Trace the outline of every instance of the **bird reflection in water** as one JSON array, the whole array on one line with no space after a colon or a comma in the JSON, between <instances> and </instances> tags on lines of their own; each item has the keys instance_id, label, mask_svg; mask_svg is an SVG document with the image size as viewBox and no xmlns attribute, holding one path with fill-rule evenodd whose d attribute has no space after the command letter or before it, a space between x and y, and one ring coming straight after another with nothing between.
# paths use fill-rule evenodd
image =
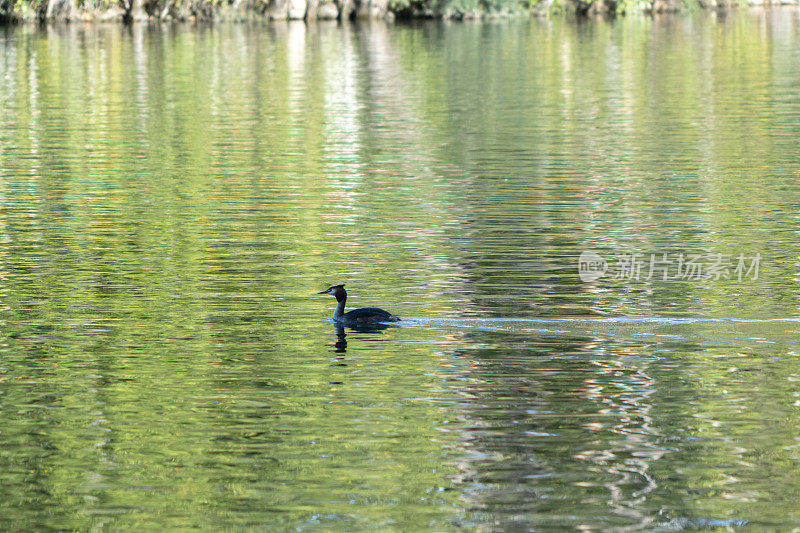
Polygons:
<instances>
[{"instance_id":1,"label":"bird reflection in water","mask_svg":"<svg viewBox=\"0 0 800 533\"><path fill-rule=\"evenodd\" d=\"M389 324L378 323L353 326L345 326L339 323L334 323L334 328L337 338L336 343L332 345L334 348L333 353L346 353L348 343L346 339L347 334L346 330L348 329L357 333L376 333L394 326Z\"/></svg>"},{"instance_id":2,"label":"bird reflection in water","mask_svg":"<svg viewBox=\"0 0 800 533\"><path fill-rule=\"evenodd\" d=\"M347 344L345 328L340 324L335 324L334 327L336 333L337 339L336 343L334 345L335 348L334 353L346 353Z\"/></svg>"}]
</instances>

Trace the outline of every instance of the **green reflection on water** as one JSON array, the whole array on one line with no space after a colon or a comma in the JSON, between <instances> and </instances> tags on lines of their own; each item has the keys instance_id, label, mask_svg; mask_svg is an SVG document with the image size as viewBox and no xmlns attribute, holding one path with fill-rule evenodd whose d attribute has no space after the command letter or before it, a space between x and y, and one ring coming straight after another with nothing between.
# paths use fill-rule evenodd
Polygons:
<instances>
[{"instance_id":1,"label":"green reflection on water","mask_svg":"<svg viewBox=\"0 0 800 533\"><path fill-rule=\"evenodd\" d=\"M734 524L798 525L797 475L794 323L655 325L576 322L507 326L507 318L657 316L772 318L796 316L798 79L796 11L732 15L729 19L658 17L572 25L561 20L473 24L212 26L207 28L86 26L0 28L0 478L0 515L20 529L244 527L430 529L569 526L706 527ZM604 279L585 285L577 276L577 257L586 248L603 253L743 253L765 257L759 280L677 281ZM347 336L347 352L337 354L329 300L314 293L338 282L347 282L352 306L379 305L403 317L451 320Z\"/></svg>"}]
</instances>

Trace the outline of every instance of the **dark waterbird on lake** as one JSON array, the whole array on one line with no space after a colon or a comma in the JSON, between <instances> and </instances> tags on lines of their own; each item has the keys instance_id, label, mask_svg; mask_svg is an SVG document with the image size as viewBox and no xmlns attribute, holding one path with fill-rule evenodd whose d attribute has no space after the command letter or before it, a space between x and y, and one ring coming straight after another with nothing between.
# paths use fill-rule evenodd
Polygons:
<instances>
[{"instance_id":1,"label":"dark waterbird on lake","mask_svg":"<svg viewBox=\"0 0 800 533\"><path fill-rule=\"evenodd\" d=\"M385 322L399 322L400 318L380 308L360 308L345 313L344 310L347 297L347 293L343 284L332 286L317 294L329 294L335 296L337 300L337 304L333 316L335 322L350 326L360 326Z\"/></svg>"}]
</instances>

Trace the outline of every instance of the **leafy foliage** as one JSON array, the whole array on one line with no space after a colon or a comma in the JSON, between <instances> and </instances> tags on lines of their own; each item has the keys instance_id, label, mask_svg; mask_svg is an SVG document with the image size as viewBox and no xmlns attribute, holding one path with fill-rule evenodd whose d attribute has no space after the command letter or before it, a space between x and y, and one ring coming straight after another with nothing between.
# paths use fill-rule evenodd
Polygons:
<instances>
[{"instance_id":1,"label":"leafy foliage","mask_svg":"<svg viewBox=\"0 0 800 533\"><path fill-rule=\"evenodd\" d=\"M739 5L746 0L681 0L662 0L659 8L659 0L388 0L387 7L389 12L408 17L466 18L495 14L510 14L532 12L543 14L551 14L564 11L580 14L591 13L609 13L620 14L661 10L692 10L719 4ZM79 11L94 13L120 8L130 15L134 2L141 7L140 11L156 19L175 18L181 19L194 18L200 20L228 18L230 14L237 13L238 18L251 16L264 17L271 8L288 0L71 0ZM58 0L0 0L0 21L30 17L37 12L42 17L49 3ZM367 0L353 0L356 5Z\"/></svg>"}]
</instances>

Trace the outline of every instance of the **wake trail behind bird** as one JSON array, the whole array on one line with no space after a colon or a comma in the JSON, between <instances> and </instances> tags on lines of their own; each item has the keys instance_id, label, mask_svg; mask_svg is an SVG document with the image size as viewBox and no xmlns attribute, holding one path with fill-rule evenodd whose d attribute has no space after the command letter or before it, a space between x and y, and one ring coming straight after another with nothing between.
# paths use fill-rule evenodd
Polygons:
<instances>
[{"instance_id":1,"label":"wake trail behind bird","mask_svg":"<svg viewBox=\"0 0 800 533\"><path fill-rule=\"evenodd\" d=\"M696 343L735 344L765 344L800 345L800 318L789 317L760 319L688 317L663 317L641 316L637 317L568 318L404 318L399 327L434 327L479 332L502 332L522 335L575 336L596 337L614 339L633 339L657 341L682 341Z\"/></svg>"}]
</instances>

